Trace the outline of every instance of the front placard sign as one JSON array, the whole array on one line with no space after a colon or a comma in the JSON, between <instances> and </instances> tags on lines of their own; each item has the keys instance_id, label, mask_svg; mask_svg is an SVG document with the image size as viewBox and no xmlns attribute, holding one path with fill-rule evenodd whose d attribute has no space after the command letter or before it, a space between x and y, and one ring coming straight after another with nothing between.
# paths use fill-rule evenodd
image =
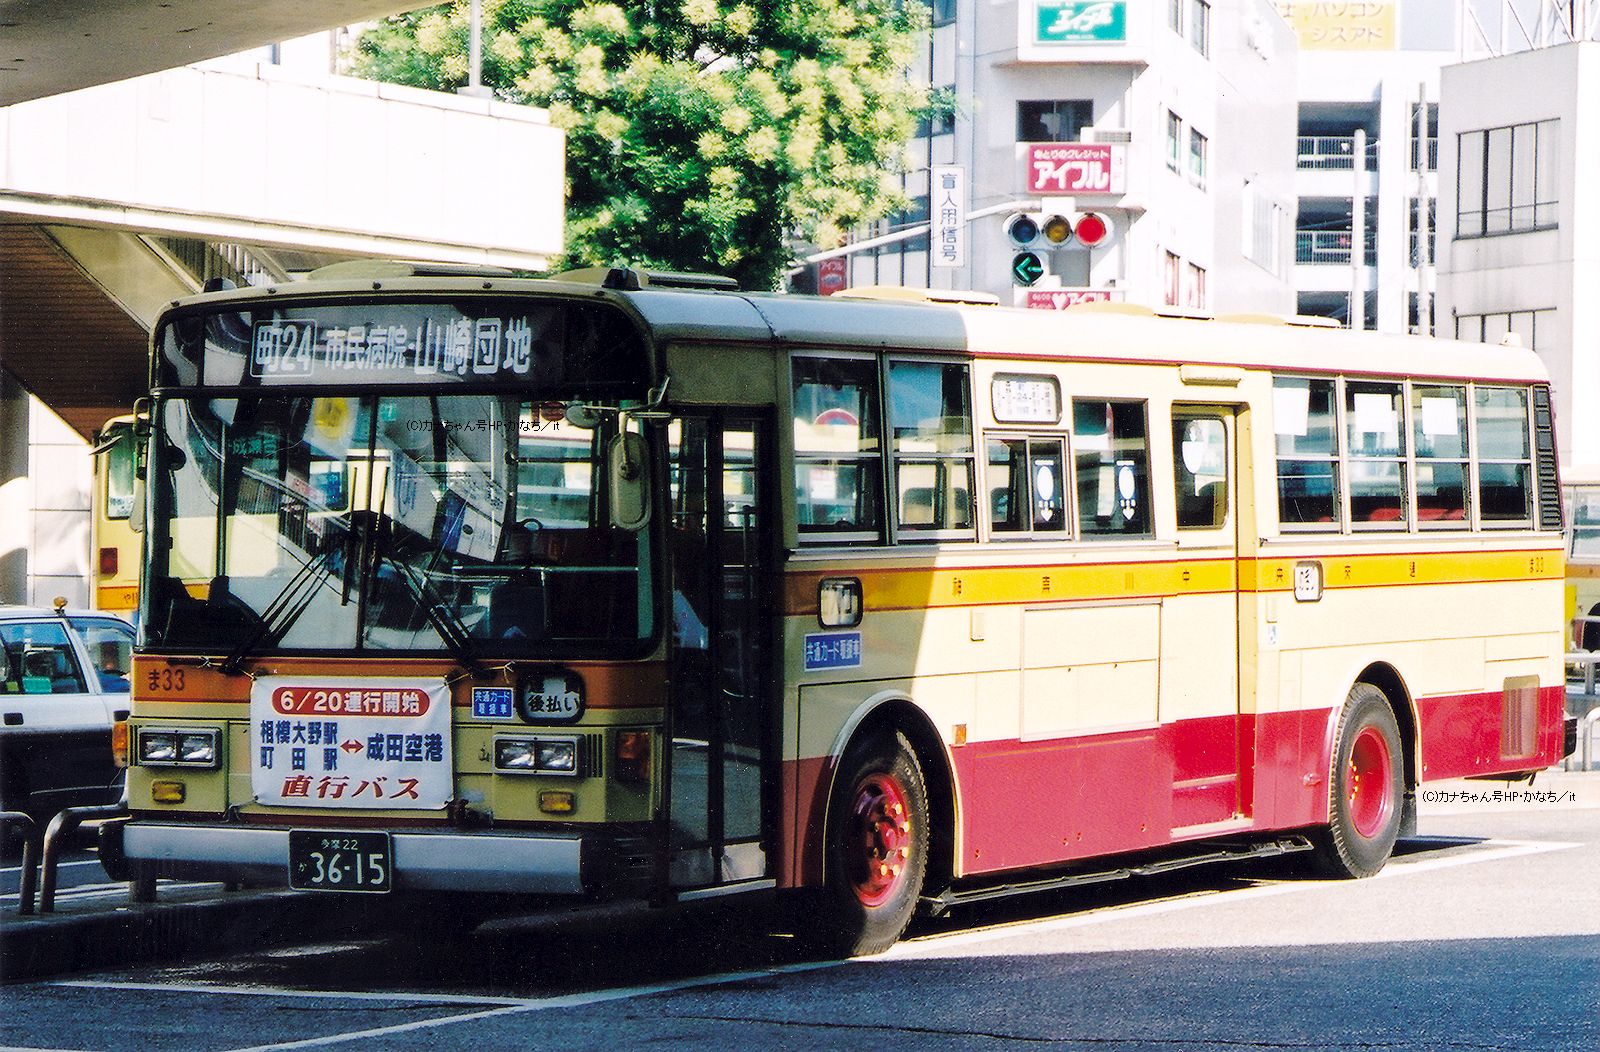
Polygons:
<instances>
[{"instance_id":1,"label":"front placard sign","mask_svg":"<svg viewBox=\"0 0 1600 1052\"><path fill-rule=\"evenodd\" d=\"M389 809L443 809L453 796L453 765L450 747L451 715L449 688L442 679L383 677L260 677L252 683L250 733L252 787L257 803L277 806Z\"/></svg>"}]
</instances>

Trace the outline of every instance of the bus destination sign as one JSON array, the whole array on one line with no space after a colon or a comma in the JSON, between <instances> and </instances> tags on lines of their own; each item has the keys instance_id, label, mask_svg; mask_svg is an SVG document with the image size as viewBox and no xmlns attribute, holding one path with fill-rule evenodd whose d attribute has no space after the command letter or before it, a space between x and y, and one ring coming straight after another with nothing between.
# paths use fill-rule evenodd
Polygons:
<instances>
[{"instance_id":1,"label":"bus destination sign","mask_svg":"<svg viewBox=\"0 0 1600 1052\"><path fill-rule=\"evenodd\" d=\"M544 320L530 317L466 317L454 315L419 319L413 324L353 324L346 326L323 326L309 318L282 318L253 324L249 364L250 376L263 380L298 381L336 378L392 377L396 373L420 377L493 377L503 374L526 378L532 367Z\"/></svg>"}]
</instances>

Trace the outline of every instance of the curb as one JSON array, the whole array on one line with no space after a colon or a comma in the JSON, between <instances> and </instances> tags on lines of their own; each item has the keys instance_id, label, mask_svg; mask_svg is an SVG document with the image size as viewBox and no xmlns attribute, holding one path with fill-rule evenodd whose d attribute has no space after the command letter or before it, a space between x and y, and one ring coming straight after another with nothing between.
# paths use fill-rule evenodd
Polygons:
<instances>
[{"instance_id":1,"label":"curb","mask_svg":"<svg viewBox=\"0 0 1600 1052\"><path fill-rule=\"evenodd\" d=\"M327 920L331 904L286 891L223 893L221 897L192 901L126 905L113 909L20 917L12 913L0 918L0 984L27 982L61 974L161 960L189 954L211 956L247 946L256 947L303 936L307 929ZM342 921L347 923L351 915L344 911Z\"/></svg>"}]
</instances>

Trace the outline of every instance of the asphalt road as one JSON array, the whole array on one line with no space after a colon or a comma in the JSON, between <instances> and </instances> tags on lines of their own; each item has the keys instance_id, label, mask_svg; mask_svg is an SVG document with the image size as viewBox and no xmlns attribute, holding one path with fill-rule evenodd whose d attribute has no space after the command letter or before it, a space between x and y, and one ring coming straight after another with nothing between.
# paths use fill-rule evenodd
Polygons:
<instances>
[{"instance_id":1,"label":"asphalt road","mask_svg":"<svg viewBox=\"0 0 1600 1052\"><path fill-rule=\"evenodd\" d=\"M791 936L771 932L772 914L716 907L675 914L620 913L586 920L506 919L460 938L440 934L449 918L364 911L302 934L294 944L219 960L125 970L0 989L0 1044L11 1048L149 1052L358 1047L362 1049L614 1049L628 1046L813 1049L914 1048L1194 1049L1595 1050L1600 1041L1600 810L1553 806L1512 810L1463 806L1424 816L1423 831L1372 881L1326 882L1299 877L1287 861L1211 868L962 910L948 919L918 922L907 941L881 957L841 963L804 960Z\"/></svg>"}]
</instances>

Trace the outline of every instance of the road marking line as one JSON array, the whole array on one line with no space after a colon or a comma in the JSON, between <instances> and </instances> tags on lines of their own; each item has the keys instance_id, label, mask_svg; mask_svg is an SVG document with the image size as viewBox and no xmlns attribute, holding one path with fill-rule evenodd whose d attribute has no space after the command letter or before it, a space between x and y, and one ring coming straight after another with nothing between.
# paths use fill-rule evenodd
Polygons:
<instances>
[{"instance_id":1,"label":"road marking line","mask_svg":"<svg viewBox=\"0 0 1600 1052\"><path fill-rule=\"evenodd\" d=\"M530 1003L529 998L519 998L402 992L396 993L334 991L321 991L254 986L245 987L199 984L73 980L50 983L57 987L186 993L196 993L295 998L324 998L375 1001L413 1001L433 1003L461 1003L524 1006Z\"/></svg>"},{"instance_id":2,"label":"road marking line","mask_svg":"<svg viewBox=\"0 0 1600 1052\"><path fill-rule=\"evenodd\" d=\"M1309 880L1301 882L1260 885L1238 890L1203 893L1167 901L1109 908L1076 916L1015 923L947 935L932 936L898 944L872 960L890 960L928 956L966 945L1000 941L1021 936L1068 930L1118 920L1154 916L1207 905L1229 903L1328 887L1350 886L1349 882ZM1445 858L1406 862L1392 862L1372 880L1388 879L1426 871L1524 856L1579 847L1578 843L1564 842L1492 840L1485 842L1495 847Z\"/></svg>"},{"instance_id":3,"label":"road marking line","mask_svg":"<svg viewBox=\"0 0 1600 1052\"><path fill-rule=\"evenodd\" d=\"M56 894L57 899L73 897L75 892L93 892L104 893L109 889L117 889L126 890L127 885L124 881L115 883L108 883L77 885L67 888L58 888ZM0 896L0 900L19 900L21 891Z\"/></svg>"},{"instance_id":4,"label":"road marking line","mask_svg":"<svg viewBox=\"0 0 1600 1052\"><path fill-rule=\"evenodd\" d=\"M90 860L84 860L61 862L57 864L58 869L63 869L73 867L90 865L97 866L102 865L98 859L92 859ZM22 866L16 866L0 869L0 874L18 874L22 872ZM5 1052L1 1048L0 1052Z\"/></svg>"},{"instance_id":5,"label":"road marking line","mask_svg":"<svg viewBox=\"0 0 1600 1052\"><path fill-rule=\"evenodd\" d=\"M676 981L617 988L531 1000L512 1006L373 1029L335 1034L298 1041L233 1049L227 1052L274 1052L356 1041L481 1019L560 1008L577 1007L699 987L837 967L846 962L840 961L802 962L765 969L700 977Z\"/></svg>"},{"instance_id":6,"label":"road marking line","mask_svg":"<svg viewBox=\"0 0 1600 1052\"><path fill-rule=\"evenodd\" d=\"M0 1052L84 1052L84 1050L74 1050L54 1049L38 1048L30 1046L0 1046Z\"/></svg>"}]
</instances>

